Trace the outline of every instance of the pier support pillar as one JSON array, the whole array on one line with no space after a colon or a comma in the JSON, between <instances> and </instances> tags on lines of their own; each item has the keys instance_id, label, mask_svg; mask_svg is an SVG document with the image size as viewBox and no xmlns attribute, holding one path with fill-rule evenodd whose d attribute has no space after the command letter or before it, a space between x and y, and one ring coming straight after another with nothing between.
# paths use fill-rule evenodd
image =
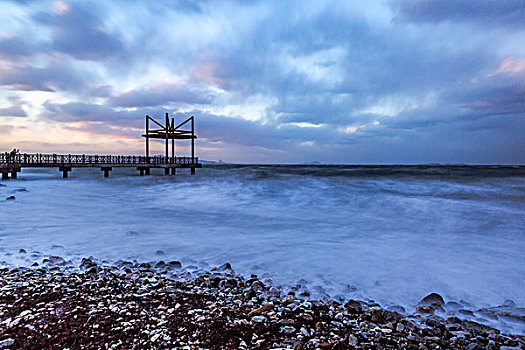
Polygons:
<instances>
[{"instance_id":1,"label":"pier support pillar","mask_svg":"<svg viewBox=\"0 0 525 350\"><path fill-rule=\"evenodd\" d=\"M2 171L2 174L1 179L3 180L7 180L9 179L9 175L8 172L6 172Z\"/></svg>"},{"instance_id":2,"label":"pier support pillar","mask_svg":"<svg viewBox=\"0 0 525 350\"><path fill-rule=\"evenodd\" d=\"M109 177L109 172L112 171L112 167L102 167L101 169L104 173L104 177L107 178Z\"/></svg>"},{"instance_id":3,"label":"pier support pillar","mask_svg":"<svg viewBox=\"0 0 525 350\"><path fill-rule=\"evenodd\" d=\"M140 176L144 176L144 168L137 168L138 171L139 169Z\"/></svg>"},{"instance_id":4,"label":"pier support pillar","mask_svg":"<svg viewBox=\"0 0 525 350\"><path fill-rule=\"evenodd\" d=\"M71 167L60 167L59 170L60 171L63 173L63 177L64 179L68 178L68 172L71 171Z\"/></svg>"},{"instance_id":5,"label":"pier support pillar","mask_svg":"<svg viewBox=\"0 0 525 350\"><path fill-rule=\"evenodd\" d=\"M176 175L176 168L172 167L174 168L171 168L171 175Z\"/></svg>"},{"instance_id":6,"label":"pier support pillar","mask_svg":"<svg viewBox=\"0 0 525 350\"><path fill-rule=\"evenodd\" d=\"M17 171L15 170L16 171L12 171L11 174L11 179L17 179Z\"/></svg>"},{"instance_id":7,"label":"pier support pillar","mask_svg":"<svg viewBox=\"0 0 525 350\"><path fill-rule=\"evenodd\" d=\"M171 174L170 173L170 168L165 168L164 170L164 174L167 175Z\"/></svg>"},{"instance_id":8,"label":"pier support pillar","mask_svg":"<svg viewBox=\"0 0 525 350\"><path fill-rule=\"evenodd\" d=\"M146 168L145 169L145 175L150 175L151 173L150 168L148 167Z\"/></svg>"},{"instance_id":9,"label":"pier support pillar","mask_svg":"<svg viewBox=\"0 0 525 350\"><path fill-rule=\"evenodd\" d=\"M191 169L191 175L195 175L195 169L193 166Z\"/></svg>"}]
</instances>

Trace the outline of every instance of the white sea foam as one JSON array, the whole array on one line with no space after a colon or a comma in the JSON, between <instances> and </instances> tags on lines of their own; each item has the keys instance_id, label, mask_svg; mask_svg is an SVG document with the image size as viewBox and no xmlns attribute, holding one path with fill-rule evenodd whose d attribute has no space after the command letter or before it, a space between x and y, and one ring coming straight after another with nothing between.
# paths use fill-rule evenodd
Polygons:
<instances>
[{"instance_id":1,"label":"white sea foam","mask_svg":"<svg viewBox=\"0 0 525 350\"><path fill-rule=\"evenodd\" d=\"M240 273L268 273L277 284L293 285L300 279L306 280L311 291L373 299L384 305L398 304L411 307L429 292L438 292L448 300L465 300L479 307L498 306L510 298L520 306L525 306L525 172L524 168L506 169L389 168L319 167L224 166L199 169L194 177L181 170L176 177L160 176L140 177L134 172L116 169L109 179L103 179L100 170L74 170L69 180L61 180L57 170L24 170L20 180L2 182L7 187L0 187L0 260L27 265L35 260L31 255L32 250L74 258L93 255L99 259L179 260L187 264L217 265L227 261ZM15 201L3 201L9 195L17 196ZM19 248L24 248L29 254L18 254ZM158 250L165 252L166 256L156 256ZM349 291L347 285L355 286L358 290Z\"/></svg>"}]
</instances>

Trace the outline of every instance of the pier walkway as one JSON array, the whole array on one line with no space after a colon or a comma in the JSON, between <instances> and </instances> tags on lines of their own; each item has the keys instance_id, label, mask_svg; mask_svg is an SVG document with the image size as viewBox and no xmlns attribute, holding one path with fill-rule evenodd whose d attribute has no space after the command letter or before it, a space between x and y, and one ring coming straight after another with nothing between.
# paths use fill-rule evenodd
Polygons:
<instances>
[{"instance_id":1,"label":"pier walkway","mask_svg":"<svg viewBox=\"0 0 525 350\"><path fill-rule=\"evenodd\" d=\"M141 176L150 174L152 168L163 168L166 175L170 174L174 175L177 168L190 168L191 174L195 174L195 168L202 168L202 164L198 163L198 157L132 156L90 155L82 155L34 154L27 154L27 153L12 155L8 153L0 153L0 171L2 180L8 180L11 173L11 179L16 179L19 172L24 168L40 168L45 167L58 168L63 174L63 178L67 178L70 171L74 168L99 167L104 173L104 177L109 177L109 173L115 167L136 167Z\"/></svg>"}]
</instances>

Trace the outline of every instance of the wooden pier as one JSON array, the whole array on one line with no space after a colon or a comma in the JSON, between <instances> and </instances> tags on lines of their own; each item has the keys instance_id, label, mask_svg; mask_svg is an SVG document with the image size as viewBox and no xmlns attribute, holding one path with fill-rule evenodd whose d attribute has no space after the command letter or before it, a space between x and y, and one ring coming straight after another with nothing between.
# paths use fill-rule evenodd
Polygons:
<instances>
[{"instance_id":1,"label":"wooden pier","mask_svg":"<svg viewBox=\"0 0 525 350\"><path fill-rule=\"evenodd\" d=\"M109 177L109 172L118 167L135 167L139 171L140 175L150 175L151 169L158 168L164 168L166 175L170 174L174 175L177 168L189 168L193 175L195 172L195 168L202 168L202 164L198 163L198 158L184 157L170 157L167 159L163 156L154 157L136 156L87 155L68 155L46 154L18 154L13 158L7 152L0 154L0 171L2 175L2 180L9 179L9 174L11 174L11 179L15 179L22 168L42 168L44 167L57 168L63 173L63 178L67 178L70 171L74 168L94 168L99 167L104 173L104 177Z\"/></svg>"},{"instance_id":2,"label":"wooden pier","mask_svg":"<svg viewBox=\"0 0 525 350\"><path fill-rule=\"evenodd\" d=\"M74 155L11 153L0 153L0 171L2 180L16 179L23 168L41 168L45 167L56 168L63 174L63 178L68 178L68 173L74 168L91 168L98 167L104 173L104 177L109 177L110 171L117 167L136 167L141 176L151 174L151 169L158 168L164 169L165 175L175 175L177 168L189 168L193 176L196 168L202 168L202 164L198 163L198 157L195 157L195 143L194 120L193 116L176 127L173 117L170 121L166 112L166 125L164 126L149 116L146 116L146 133L142 136L146 138L146 156L83 155ZM178 157L175 153L175 139L191 139L191 157ZM165 140L166 156L149 156L149 138ZM149 129L150 120L158 125L161 129ZM180 128L191 122L191 130L184 130ZM172 155L169 157L169 140L171 140Z\"/></svg>"}]
</instances>

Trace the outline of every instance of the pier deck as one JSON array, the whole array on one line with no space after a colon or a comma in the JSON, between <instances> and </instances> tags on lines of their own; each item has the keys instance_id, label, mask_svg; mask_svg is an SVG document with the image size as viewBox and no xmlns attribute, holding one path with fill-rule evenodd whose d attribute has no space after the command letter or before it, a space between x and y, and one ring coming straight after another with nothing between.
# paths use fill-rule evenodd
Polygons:
<instances>
[{"instance_id":1,"label":"pier deck","mask_svg":"<svg viewBox=\"0 0 525 350\"><path fill-rule=\"evenodd\" d=\"M190 168L191 174L195 174L195 168L202 168L202 164L198 163L198 157L172 157L156 156L152 157L144 156L123 156L101 155L78 155L38 154L30 154L24 153L13 156L8 153L0 153L0 171L3 180L9 179L9 174L11 174L11 179L17 179L17 173L24 168L40 168L45 167L58 168L63 174L64 179L68 177L68 173L74 168L99 167L104 173L104 177L109 177L109 172L115 167L135 167L139 171L140 175L150 175L151 168L164 168L166 176L170 174L174 175L177 168Z\"/></svg>"}]
</instances>

